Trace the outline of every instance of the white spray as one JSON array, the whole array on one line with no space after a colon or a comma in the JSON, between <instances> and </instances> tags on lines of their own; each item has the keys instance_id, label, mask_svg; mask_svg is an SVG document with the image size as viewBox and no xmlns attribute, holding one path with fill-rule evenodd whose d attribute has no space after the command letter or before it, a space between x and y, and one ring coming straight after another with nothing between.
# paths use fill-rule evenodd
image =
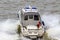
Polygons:
<instances>
[{"instance_id":1,"label":"white spray","mask_svg":"<svg viewBox=\"0 0 60 40\"><path fill-rule=\"evenodd\" d=\"M18 20L8 19L1 22L0 20L0 40L20 40L18 39L26 40L30 40L24 37L19 37L19 35L17 33L17 27L20 23L20 21Z\"/></svg>"},{"instance_id":2,"label":"white spray","mask_svg":"<svg viewBox=\"0 0 60 40\"><path fill-rule=\"evenodd\" d=\"M60 40L59 37L60 39L60 17L59 19L60 15L58 14L45 14L42 16L42 20L44 20L46 26L48 27L47 32L49 37L58 39L59 40Z\"/></svg>"}]
</instances>

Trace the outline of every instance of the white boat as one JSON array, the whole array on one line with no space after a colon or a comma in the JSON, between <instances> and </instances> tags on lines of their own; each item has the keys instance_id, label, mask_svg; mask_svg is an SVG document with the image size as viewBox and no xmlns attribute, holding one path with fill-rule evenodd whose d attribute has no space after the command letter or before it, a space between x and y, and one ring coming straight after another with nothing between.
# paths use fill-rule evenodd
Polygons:
<instances>
[{"instance_id":1,"label":"white boat","mask_svg":"<svg viewBox=\"0 0 60 40\"><path fill-rule=\"evenodd\" d=\"M44 31L44 26L43 28L44 24L41 19L40 14L37 9L36 7L31 7L30 6L23 8L19 13L19 17L21 20L22 28L22 32L23 36L31 38L43 37Z\"/></svg>"}]
</instances>

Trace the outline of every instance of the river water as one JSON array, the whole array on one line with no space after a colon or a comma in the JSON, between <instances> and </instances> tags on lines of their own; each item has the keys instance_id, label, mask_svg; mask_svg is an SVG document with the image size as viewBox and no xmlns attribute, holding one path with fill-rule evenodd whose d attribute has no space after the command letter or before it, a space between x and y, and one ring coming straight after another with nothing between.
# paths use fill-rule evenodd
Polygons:
<instances>
[{"instance_id":1,"label":"river water","mask_svg":"<svg viewBox=\"0 0 60 40\"><path fill-rule=\"evenodd\" d=\"M22 36L18 37L20 36L17 34L17 27L20 23L19 24L19 20L15 19L4 19L6 20L1 20L0 23L0 40L32 40ZM58 14L45 14L41 16L42 19L45 23L45 25L47 28L46 32L48 33L48 37L51 38L49 37L53 38L53 37L59 40L60 40L59 38L60 38L59 34L60 36L60 30L59 32L60 28L59 25L60 27L60 15ZM54 15L54 16L53 17L53 15Z\"/></svg>"},{"instance_id":2,"label":"river water","mask_svg":"<svg viewBox=\"0 0 60 40\"><path fill-rule=\"evenodd\" d=\"M13 19L13 18L17 19L17 14L19 10L27 5L36 6L39 10L40 14L42 15L46 13L47 13L51 14L49 13L56 14L56 13L60 14L60 0L0 0L0 19L9 19L7 18Z\"/></svg>"},{"instance_id":3,"label":"river water","mask_svg":"<svg viewBox=\"0 0 60 40\"><path fill-rule=\"evenodd\" d=\"M46 28L50 28L47 30L47 32L49 35L50 38L51 36L56 38L58 38L58 40L59 40L60 36L59 37L60 34L59 29L60 23L59 19L60 20L59 16L60 18L60 0L0 0L0 40L18 40L19 38L18 34L16 33L17 29L17 24L18 26L19 22L17 14L19 10L22 10L20 9L27 5L36 6L38 9L41 15L42 19L45 23L45 25L48 27ZM26 37L22 37L21 36L22 40L31 40L26 38L24 38ZM56 27L55 28L55 26L56 26ZM57 31L57 29L58 29L58 30ZM55 30L55 31L54 32L54 30ZM51 32L52 32L52 33L51 34ZM55 33L55 34L54 35L54 33ZM52 36L52 35L53 35L54 36Z\"/></svg>"}]
</instances>

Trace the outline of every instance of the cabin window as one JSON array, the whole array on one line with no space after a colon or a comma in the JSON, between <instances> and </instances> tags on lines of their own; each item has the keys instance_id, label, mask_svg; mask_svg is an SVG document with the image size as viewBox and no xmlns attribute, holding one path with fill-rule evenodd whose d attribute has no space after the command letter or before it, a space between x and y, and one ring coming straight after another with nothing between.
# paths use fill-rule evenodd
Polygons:
<instances>
[{"instance_id":1,"label":"cabin window","mask_svg":"<svg viewBox=\"0 0 60 40\"><path fill-rule=\"evenodd\" d=\"M28 15L25 15L24 18L24 20L28 20Z\"/></svg>"},{"instance_id":2,"label":"cabin window","mask_svg":"<svg viewBox=\"0 0 60 40\"><path fill-rule=\"evenodd\" d=\"M33 15L29 15L29 19L33 19Z\"/></svg>"},{"instance_id":3,"label":"cabin window","mask_svg":"<svg viewBox=\"0 0 60 40\"><path fill-rule=\"evenodd\" d=\"M39 20L39 15L34 15L34 20Z\"/></svg>"}]
</instances>

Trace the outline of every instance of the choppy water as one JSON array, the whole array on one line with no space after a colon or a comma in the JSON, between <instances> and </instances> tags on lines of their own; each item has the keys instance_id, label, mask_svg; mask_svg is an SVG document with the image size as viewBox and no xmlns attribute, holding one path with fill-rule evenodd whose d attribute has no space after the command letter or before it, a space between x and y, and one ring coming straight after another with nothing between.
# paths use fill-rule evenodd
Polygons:
<instances>
[{"instance_id":1,"label":"choppy water","mask_svg":"<svg viewBox=\"0 0 60 40\"><path fill-rule=\"evenodd\" d=\"M26 38L22 36L20 38L19 35L17 33L17 26L19 23L20 25L19 20L11 19L5 19L7 20L0 21L0 40L20 40L18 39L23 40L32 40L27 38ZM59 19L60 15L56 14L45 14L41 16L43 21L45 22L45 25L49 28L47 30L48 36L53 38L53 37L59 40L60 40L59 38L60 38L59 34L60 35L59 29L60 31L60 26L59 28L60 24L60 17ZM54 16L53 17L53 15L54 15Z\"/></svg>"},{"instance_id":2,"label":"choppy water","mask_svg":"<svg viewBox=\"0 0 60 40\"><path fill-rule=\"evenodd\" d=\"M36 6L39 10L41 14L50 13L55 13L53 14L57 13L60 14L60 0L0 0L0 19L9 19L7 18L14 19L12 18L17 19L17 14L20 9L27 5L29 5Z\"/></svg>"},{"instance_id":3,"label":"choppy water","mask_svg":"<svg viewBox=\"0 0 60 40\"><path fill-rule=\"evenodd\" d=\"M48 37L52 39L55 39L60 40L60 15L58 14L44 14L42 17L43 21L44 19L45 25L45 27L46 25L48 29L45 31L48 33Z\"/></svg>"},{"instance_id":4,"label":"choppy water","mask_svg":"<svg viewBox=\"0 0 60 40\"><path fill-rule=\"evenodd\" d=\"M20 38L19 35L17 33L17 26L19 25L19 21L14 19L15 20L11 19L8 19L1 22L0 20L0 40L29 40L29 39L22 36Z\"/></svg>"},{"instance_id":5,"label":"choppy water","mask_svg":"<svg viewBox=\"0 0 60 40\"><path fill-rule=\"evenodd\" d=\"M39 9L39 12L40 12L43 19L42 20L45 22L46 26L49 26L48 28L51 28L52 27L52 29L49 29L50 32L48 32L50 37L50 34L54 36L56 36L58 33L60 34L59 32L59 30L57 30L58 28L56 29L54 27L56 26L56 27L60 25L60 21L59 21L60 19L59 17L60 17L60 0L0 0L0 40L17 40L18 39L18 34L16 34L16 26L17 26L18 22L17 22L18 20L15 19L18 19L17 14L20 9L23 8L25 5L32 5L32 6L36 6ZM23 36L22 38L24 38L24 39L21 40L29 40L29 39L24 38ZM51 30L53 30L53 31L52 31L53 33L52 34L50 33L51 32ZM57 30L57 34L56 31L54 31L54 30ZM56 33L55 35L53 35L54 33ZM12 31L14 31L12 32ZM7 37L9 37L7 38ZM58 36L59 37L59 36Z\"/></svg>"}]
</instances>

